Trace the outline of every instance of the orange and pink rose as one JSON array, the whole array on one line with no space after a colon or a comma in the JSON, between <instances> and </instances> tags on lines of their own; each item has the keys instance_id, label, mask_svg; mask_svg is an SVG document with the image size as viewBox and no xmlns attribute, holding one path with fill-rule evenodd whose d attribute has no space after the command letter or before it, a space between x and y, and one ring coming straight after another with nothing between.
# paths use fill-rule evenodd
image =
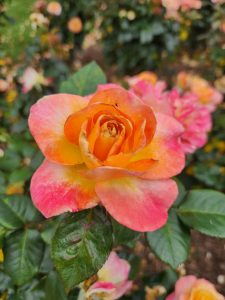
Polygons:
<instances>
[{"instance_id":1,"label":"orange and pink rose","mask_svg":"<svg viewBox=\"0 0 225 300\"><path fill-rule=\"evenodd\" d=\"M51 217L68 211L73 212L93 207L100 204L120 223L134 230L143 232L156 230L166 223L169 209L177 197L178 192L176 183L170 178L181 172L185 163L184 152L179 144L179 138L183 131L183 127L171 116L157 112L140 100L135 94L115 85L104 85L94 94L88 97L66 94L57 94L44 97L31 107L29 119L29 128L46 159L32 177L31 184L31 196L36 207L42 212L45 217Z\"/></svg>"}]
</instances>

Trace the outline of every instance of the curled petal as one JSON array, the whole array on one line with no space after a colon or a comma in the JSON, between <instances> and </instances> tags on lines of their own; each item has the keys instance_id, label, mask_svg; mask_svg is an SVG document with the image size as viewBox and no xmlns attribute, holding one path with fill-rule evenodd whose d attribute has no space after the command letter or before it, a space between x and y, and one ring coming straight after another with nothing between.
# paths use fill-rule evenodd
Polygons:
<instances>
[{"instance_id":1,"label":"curled petal","mask_svg":"<svg viewBox=\"0 0 225 300\"><path fill-rule=\"evenodd\" d=\"M104 293L105 294L109 296L111 296L114 291L115 291L116 287L112 282L104 282L98 281L91 286L86 293L85 298L86 299L90 297L91 299L91 295L95 295L99 296Z\"/></svg>"},{"instance_id":2,"label":"curled petal","mask_svg":"<svg viewBox=\"0 0 225 300\"><path fill-rule=\"evenodd\" d=\"M168 215L167 212L169 208L176 199L178 192L176 183L172 180L165 180L151 181L129 176L117 178L96 183L96 192L101 202L108 212L120 223L134 230L143 232L148 231L153 231L161 227L166 223Z\"/></svg>"},{"instance_id":3,"label":"curled petal","mask_svg":"<svg viewBox=\"0 0 225 300\"><path fill-rule=\"evenodd\" d=\"M61 214L68 211L73 212L93 207L99 203L94 188L95 185L93 181L83 178L79 173L86 168L79 166L65 166L53 163L45 160L32 177L30 189L32 199L34 204L41 213L47 218Z\"/></svg>"},{"instance_id":4,"label":"curled petal","mask_svg":"<svg viewBox=\"0 0 225 300\"><path fill-rule=\"evenodd\" d=\"M116 253L112 251L106 262L103 266L98 272L98 277L100 281L113 282L111 283L117 284L124 281L128 279L128 276L130 271L130 267L129 263L125 260L120 258Z\"/></svg>"},{"instance_id":5,"label":"curled petal","mask_svg":"<svg viewBox=\"0 0 225 300\"><path fill-rule=\"evenodd\" d=\"M95 95L90 99L90 104L97 103L99 102L111 105L118 108L121 111L125 113L136 123L142 123L144 119L146 119L145 132L148 143L154 135L156 126L156 120L151 108L144 104L135 94L128 91L122 88L118 88L114 87L109 89L97 91Z\"/></svg>"},{"instance_id":6,"label":"curled petal","mask_svg":"<svg viewBox=\"0 0 225 300\"><path fill-rule=\"evenodd\" d=\"M67 165L70 165L82 163L82 158L78 147L67 140L64 135L64 126L65 122L71 113L78 111L85 107L88 102L83 97L66 94L57 94L55 95L47 96L41 99L31 107L30 114L28 121L30 130L35 140L46 158L52 161Z\"/></svg>"}]
</instances>

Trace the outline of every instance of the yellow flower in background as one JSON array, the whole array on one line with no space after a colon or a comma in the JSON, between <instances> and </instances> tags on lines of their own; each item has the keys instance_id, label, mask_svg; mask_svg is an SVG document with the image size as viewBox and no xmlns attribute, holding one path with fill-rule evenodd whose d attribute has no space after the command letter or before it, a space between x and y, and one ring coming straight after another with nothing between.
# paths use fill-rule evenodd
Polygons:
<instances>
[{"instance_id":1,"label":"yellow flower in background","mask_svg":"<svg viewBox=\"0 0 225 300\"><path fill-rule=\"evenodd\" d=\"M6 191L6 195L22 194L24 193L24 182L18 182L11 184L7 186Z\"/></svg>"},{"instance_id":2,"label":"yellow flower in background","mask_svg":"<svg viewBox=\"0 0 225 300\"><path fill-rule=\"evenodd\" d=\"M17 91L13 89L14 90L9 90L6 95L6 99L8 103L10 103L14 102L18 95Z\"/></svg>"},{"instance_id":3,"label":"yellow flower in background","mask_svg":"<svg viewBox=\"0 0 225 300\"><path fill-rule=\"evenodd\" d=\"M182 28L179 34L179 37L181 41L186 41L188 39L189 35L189 33L187 29L183 28L183 30Z\"/></svg>"},{"instance_id":4,"label":"yellow flower in background","mask_svg":"<svg viewBox=\"0 0 225 300\"><path fill-rule=\"evenodd\" d=\"M6 290L1 296L0 294L0 300L7 300L8 296L8 294Z\"/></svg>"},{"instance_id":5,"label":"yellow flower in background","mask_svg":"<svg viewBox=\"0 0 225 300\"><path fill-rule=\"evenodd\" d=\"M3 251L4 250L0 249L0 262L1 264L4 260L4 256Z\"/></svg>"}]
</instances>

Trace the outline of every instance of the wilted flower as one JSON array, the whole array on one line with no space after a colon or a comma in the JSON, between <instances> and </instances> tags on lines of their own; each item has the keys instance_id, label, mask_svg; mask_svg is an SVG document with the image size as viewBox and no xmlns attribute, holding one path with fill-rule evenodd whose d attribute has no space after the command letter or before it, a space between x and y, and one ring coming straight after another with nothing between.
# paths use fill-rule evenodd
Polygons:
<instances>
[{"instance_id":1,"label":"wilted flower","mask_svg":"<svg viewBox=\"0 0 225 300\"><path fill-rule=\"evenodd\" d=\"M74 17L70 19L67 25L69 31L75 34L77 34L81 32L83 27L83 25L81 19L78 17Z\"/></svg>"},{"instance_id":2,"label":"wilted flower","mask_svg":"<svg viewBox=\"0 0 225 300\"><path fill-rule=\"evenodd\" d=\"M198 98L198 103L206 107L209 111L214 111L219 103L221 103L223 98L221 93L217 91L214 87L209 84L209 82L199 76L189 73L184 72L180 72L177 77L177 83L178 87L185 91L189 91L195 94Z\"/></svg>"},{"instance_id":3,"label":"wilted flower","mask_svg":"<svg viewBox=\"0 0 225 300\"><path fill-rule=\"evenodd\" d=\"M62 7L60 3L56 1L54 1L50 2L47 6L47 12L52 15L58 16L60 15L62 11Z\"/></svg>"},{"instance_id":4,"label":"wilted flower","mask_svg":"<svg viewBox=\"0 0 225 300\"><path fill-rule=\"evenodd\" d=\"M30 67L28 67L24 72L21 78L20 77L20 81L22 84L23 85L22 90L23 93L28 93L33 87L43 85L47 85L51 82L49 80L44 77L42 73L38 73L34 68Z\"/></svg>"},{"instance_id":5,"label":"wilted flower","mask_svg":"<svg viewBox=\"0 0 225 300\"><path fill-rule=\"evenodd\" d=\"M34 30L38 28L39 27L46 25L50 24L49 23L49 20L41 13L35 12L30 15L31 25Z\"/></svg>"},{"instance_id":6,"label":"wilted flower","mask_svg":"<svg viewBox=\"0 0 225 300\"><path fill-rule=\"evenodd\" d=\"M204 279L198 279L194 276L190 275L181 278L176 282L175 291L166 298L166 300L219 300L223 300L225 299L222 295L217 292L213 284L208 281Z\"/></svg>"},{"instance_id":7,"label":"wilted flower","mask_svg":"<svg viewBox=\"0 0 225 300\"><path fill-rule=\"evenodd\" d=\"M101 269L98 272L96 278L91 282L91 286L88 282L84 282L81 287L82 288L79 296L77 300L97 299L106 300L113 300L118 299L131 289L132 285L132 281L129 281L128 278L130 270L130 264L125 260L120 258L115 252L111 252L111 253L108 259Z\"/></svg>"},{"instance_id":8,"label":"wilted flower","mask_svg":"<svg viewBox=\"0 0 225 300\"><path fill-rule=\"evenodd\" d=\"M30 130L46 159L33 176L31 183L31 193L34 204L47 218L68 211L75 212L84 209L93 207L101 203L116 220L126 226L138 231L152 231L158 229L166 223L168 210L177 197L177 184L170 178L183 170L185 157L178 140L183 131L183 127L173 117L160 113L156 113L132 93L118 86L109 87L106 85L90 97L83 97L67 94L60 94L44 97L31 107L29 122Z\"/></svg>"}]
</instances>

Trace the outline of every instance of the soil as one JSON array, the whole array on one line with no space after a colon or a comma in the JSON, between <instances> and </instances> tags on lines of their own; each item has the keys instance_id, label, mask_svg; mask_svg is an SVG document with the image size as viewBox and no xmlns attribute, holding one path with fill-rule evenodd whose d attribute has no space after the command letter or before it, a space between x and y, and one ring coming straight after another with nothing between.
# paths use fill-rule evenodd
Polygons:
<instances>
[{"instance_id":1,"label":"soil","mask_svg":"<svg viewBox=\"0 0 225 300\"><path fill-rule=\"evenodd\" d=\"M185 266L186 266L187 274L192 274L198 277L207 279L211 282L214 283L218 291L224 295L225 295L225 240L223 239L212 238L193 231L192 235L191 248L191 252L190 257L188 261Z\"/></svg>"}]
</instances>

